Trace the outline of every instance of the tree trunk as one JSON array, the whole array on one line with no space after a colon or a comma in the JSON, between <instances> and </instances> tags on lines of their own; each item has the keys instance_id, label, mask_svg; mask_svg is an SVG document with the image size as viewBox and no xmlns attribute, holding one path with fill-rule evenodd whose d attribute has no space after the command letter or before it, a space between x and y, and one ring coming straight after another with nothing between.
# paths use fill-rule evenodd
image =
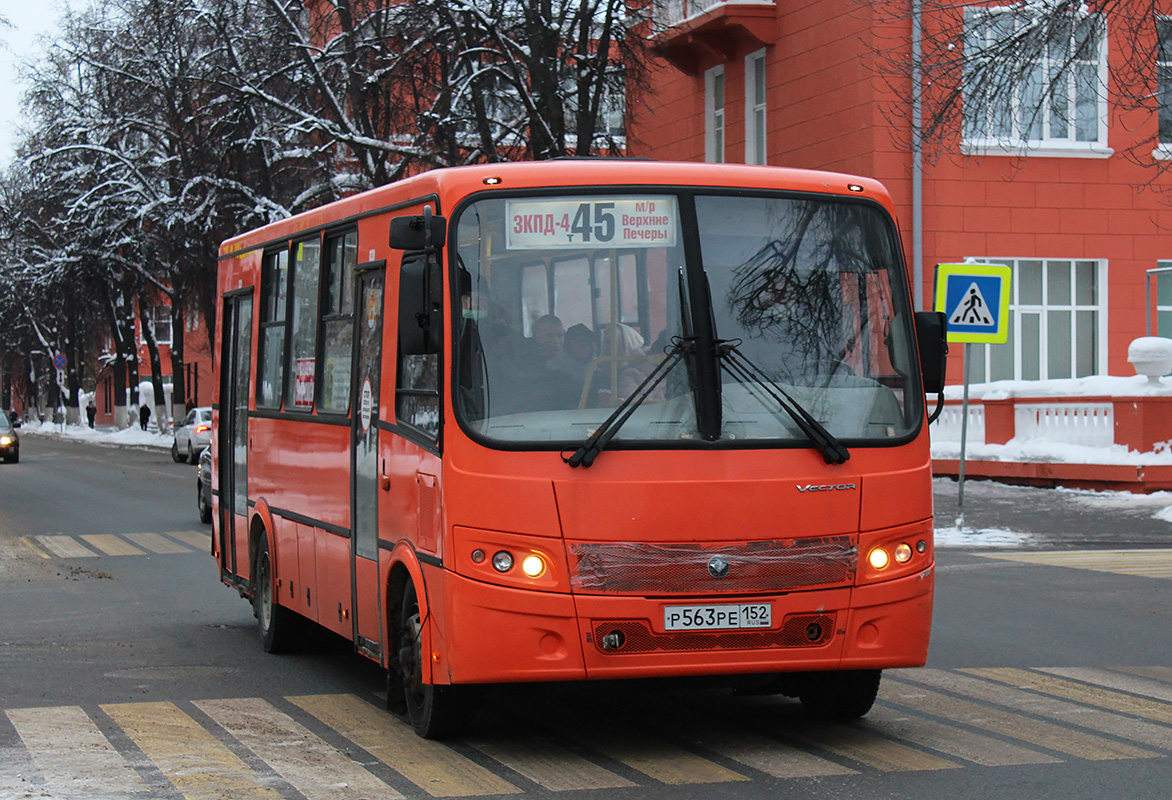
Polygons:
<instances>
[{"instance_id":1,"label":"tree trunk","mask_svg":"<svg viewBox=\"0 0 1172 800\"><path fill-rule=\"evenodd\" d=\"M148 352L151 372L151 380L154 408L152 413L160 434L168 431L167 407L161 372L161 360L150 317L152 308L144 294L139 296L139 320Z\"/></svg>"},{"instance_id":2,"label":"tree trunk","mask_svg":"<svg viewBox=\"0 0 1172 800\"><path fill-rule=\"evenodd\" d=\"M185 333L183 308L172 299L171 313L172 341L170 348L170 355L172 374L172 420L182 420L188 411L186 381L184 358L184 341Z\"/></svg>"}]
</instances>

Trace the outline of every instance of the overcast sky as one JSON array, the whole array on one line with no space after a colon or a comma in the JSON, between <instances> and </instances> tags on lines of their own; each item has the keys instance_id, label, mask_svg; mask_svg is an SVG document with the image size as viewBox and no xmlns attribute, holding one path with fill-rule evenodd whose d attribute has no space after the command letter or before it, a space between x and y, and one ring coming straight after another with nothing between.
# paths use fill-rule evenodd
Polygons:
<instances>
[{"instance_id":1,"label":"overcast sky","mask_svg":"<svg viewBox=\"0 0 1172 800\"><path fill-rule=\"evenodd\" d=\"M0 168L7 165L13 154L15 130L20 120L19 98L25 87L16 84L17 71L16 64L22 58L33 56L38 50L36 40L38 35L49 33L54 30L66 7L65 0L0 0L0 14L12 24L13 28L0 28L0 40L4 46L0 48ZM79 0L73 0L75 5L80 5Z\"/></svg>"}]
</instances>

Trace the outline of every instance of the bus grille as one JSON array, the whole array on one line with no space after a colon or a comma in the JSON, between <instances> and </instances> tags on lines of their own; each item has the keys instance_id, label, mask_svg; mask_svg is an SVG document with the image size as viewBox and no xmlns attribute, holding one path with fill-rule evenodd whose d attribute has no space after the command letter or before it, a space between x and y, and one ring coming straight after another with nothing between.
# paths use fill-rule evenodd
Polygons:
<instances>
[{"instance_id":1,"label":"bus grille","mask_svg":"<svg viewBox=\"0 0 1172 800\"><path fill-rule=\"evenodd\" d=\"M853 583L857 565L857 549L848 535L730 544L666 544L619 542L595 543L569 543L572 586L579 592L651 595L704 595L783 591L800 588L846 585ZM709 571L711 560L718 555L728 564L727 574L716 578Z\"/></svg>"},{"instance_id":2,"label":"bus grille","mask_svg":"<svg viewBox=\"0 0 1172 800\"><path fill-rule=\"evenodd\" d=\"M656 633L645 620L629 620L592 623L592 638L596 649L609 655L634 653L781 648L804 648L817 647L827 644L834 635L836 617L832 614L802 614L786 617L780 629ZM603 647L603 639L617 633L622 645L609 650Z\"/></svg>"}]
</instances>

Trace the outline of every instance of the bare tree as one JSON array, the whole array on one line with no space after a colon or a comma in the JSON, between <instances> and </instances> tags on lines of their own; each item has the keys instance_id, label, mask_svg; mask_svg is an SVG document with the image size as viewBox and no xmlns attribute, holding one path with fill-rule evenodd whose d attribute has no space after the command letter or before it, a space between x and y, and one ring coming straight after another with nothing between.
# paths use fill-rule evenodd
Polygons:
<instances>
[{"instance_id":1,"label":"bare tree","mask_svg":"<svg viewBox=\"0 0 1172 800\"><path fill-rule=\"evenodd\" d=\"M998 143L1025 154L1042 137L1089 141L1099 138L1099 99L1107 96L1109 81L1113 108L1117 111L1136 111L1159 116L1166 132L1172 135L1172 115L1165 121L1170 105L1168 75L1157 71L1157 42L1162 51L1172 46L1155 0L1018 0L995 5L957 3L950 0L929 0L896 4L859 0L884 31L922 30L918 49L906 33L879 39L874 43L876 68L887 78L894 99L883 110L896 129L917 133L909 124L917 96L922 104L918 141L903 144L919 146L928 162L954 150L961 139ZM1131 147L1128 156L1161 170L1166 167L1150 158L1152 138ZM1110 71L1106 67L1108 33L1128 45L1111 51Z\"/></svg>"}]
</instances>

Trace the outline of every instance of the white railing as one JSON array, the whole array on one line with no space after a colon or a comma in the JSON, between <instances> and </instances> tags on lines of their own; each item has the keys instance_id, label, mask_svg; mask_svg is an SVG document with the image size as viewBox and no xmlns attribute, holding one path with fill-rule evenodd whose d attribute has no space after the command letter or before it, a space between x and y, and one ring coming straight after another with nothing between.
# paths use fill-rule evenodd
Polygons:
<instances>
[{"instance_id":1,"label":"white railing","mask_svg":"<svg viewBox=\"0 0 1172 800\"><path fill-rule=\"evenodd\" d=\"M666 2L656 4L656 19L664 28L676 25L690 18L695 17L719 5L774 5L774 0L666 0Z\"/></svg>"},{"instance_id":2,"label":"white railing","mask_svg":"<svg viewBox=\"0 0 1172 800\"><path fill-rule=\"evenodd\" d=\"M946 405L937 419L930 427L930 436L932 441L938 441L961 442L962 405ZM985 443L985 415L983 405L974 404L969 406L968 413L968 426L966 434L968 442Z\"/></svg>"},{"instance_id":3,"label":"white railing","mask_svg":"<svg viewBox=\"0 0 1172 800\"><path fill-rule=\"evenodd\" d=\"M1090 446L1111 446L1115 441L1113 405L1108 403L1023 403L1014 406L1015 438L1020 440L1034 438L1057 442Z\"/></svg>"}]
</instances>

